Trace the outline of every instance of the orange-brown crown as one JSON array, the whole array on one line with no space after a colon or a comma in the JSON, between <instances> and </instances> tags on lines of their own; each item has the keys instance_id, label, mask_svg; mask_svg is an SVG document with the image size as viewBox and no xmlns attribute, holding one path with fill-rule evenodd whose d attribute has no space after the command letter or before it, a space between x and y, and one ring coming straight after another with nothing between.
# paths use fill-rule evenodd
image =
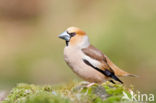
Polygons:
<instances>
[{"instance_id":1,"label":"orange-brown crown","mask_svg":"<svg viewBox=\"0 0 156 103\"><path fill-rule=\"evenodd\" d=\"M76 33L78 35L85 35L86 33L84 31L77 27L69 27L67 30L67 32L72 33Z\"/></svg>"}]
</instances>

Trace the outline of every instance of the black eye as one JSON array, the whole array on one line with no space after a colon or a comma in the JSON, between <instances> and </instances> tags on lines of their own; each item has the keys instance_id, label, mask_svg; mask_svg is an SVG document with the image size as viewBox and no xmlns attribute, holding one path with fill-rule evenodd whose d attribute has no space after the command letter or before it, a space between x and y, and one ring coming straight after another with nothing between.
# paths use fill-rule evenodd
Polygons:
<instances>
[{"instance_id":1,"label":"black eye","mask_svg":"<svg viewBox=\"0 0 156 103\"><path fill-rule=\"evenodd\" d=\"M70 36L71 37L75 36L77 34L75 32L71 33L67 32Z\"/></svg>"},{"instance_id":2,"label":"black eye","mask_svg":"<svg viewBox=\"0 0 156 103\"><path fill-rule=\"evenodd\" d=\"M76 35L76 33L70 33L69 35L72 37Z\"/></svg>"}]
</instances>

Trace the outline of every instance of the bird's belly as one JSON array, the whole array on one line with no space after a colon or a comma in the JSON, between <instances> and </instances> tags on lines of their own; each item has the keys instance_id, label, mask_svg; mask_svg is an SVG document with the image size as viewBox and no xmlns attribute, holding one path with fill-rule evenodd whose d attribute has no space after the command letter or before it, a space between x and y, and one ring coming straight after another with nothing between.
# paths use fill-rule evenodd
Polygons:
<instances>
[{"instance_id":1,"label":"bird's belly","mask_svg":"<svg viewBox=\"0 0 156 103\"><path fill-rule=\"evenodd\" d=\"M82 52L76 52L78 51L71 53L64 53L64 57L66 62L71 68L75 73L83 79L90 82L95 82L100 83L104 82L107 78L101 73L93 68L89 66L84 63L82 58L83 54L80 53Z\"/></svg>"}]
</instances>

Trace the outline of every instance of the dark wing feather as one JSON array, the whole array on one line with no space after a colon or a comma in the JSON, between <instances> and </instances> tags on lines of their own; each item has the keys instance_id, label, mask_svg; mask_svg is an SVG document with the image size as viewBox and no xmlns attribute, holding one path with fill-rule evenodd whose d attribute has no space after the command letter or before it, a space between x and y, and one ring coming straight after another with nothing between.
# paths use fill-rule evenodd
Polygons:
<instances>
[{"instance_id":1,"label":"dark wing feather","mask_svg":"<svg viewBox=\"0 0 156 103\"><path fill-rule=\"evenodd\" d=\"M103 68L99 68L103 70L107 69L111 71L112 72L114 72L111 68L107 63L107 61L104 55L101 51L94 47L95 46L90 45L88 48L84 48L82 49L83 53L91 58L96 60L100 62L101 62L101 67Z\"/></svg>"},{"instance_id":2,"label":"dark wing feather","mask_svg":"<svg viewBox=\"0 0 156 103\"><path fill-rule=\"evenodd\" d=\"M96 70L100 72L106 76L109 77L113 78L115 80L121 82L119 83L123 83L115 74L113 70L109 65L107 62L108 58L99 50L93 46L91 44L88 48L84 48L82 49L83 53L91 58L99 61L100 63L101 61L102 68L95 67L88 61L84 59L83 58L83 62L90 66Z\"/></svg>"},{"instance_id":3,"label":"dark wing feather","mask_svg":"<svg viewBox=\"0 0 156 103\"><path fill-rule=\"evenodd\" d=\"M104 67L99 69L105 70L106 69L110 71L115 73L115 75L120 76L136 76L131 74L130 74L122 70L118 67L105 55L99 50L93 46L91 44L89 47L85 48L82 49L83 53L92 58L93 59L100 61L103 66Z\"/></svg>"},{"instance_id":4,"label":"dark wing feather","mask_svg":"<svg viewBox=\"0 0 156 103\"><path fill-rule=\"evenodd\" d=\"M102 70L94 66L88 61L85 59L83 59L83 62L88 65L92 67L94 69L98 71L108 77L110 77L119 82L123 84L123 82L113 73L115 72L112 72L106 69L104 70Z\"/></svg>"}]
</instances>

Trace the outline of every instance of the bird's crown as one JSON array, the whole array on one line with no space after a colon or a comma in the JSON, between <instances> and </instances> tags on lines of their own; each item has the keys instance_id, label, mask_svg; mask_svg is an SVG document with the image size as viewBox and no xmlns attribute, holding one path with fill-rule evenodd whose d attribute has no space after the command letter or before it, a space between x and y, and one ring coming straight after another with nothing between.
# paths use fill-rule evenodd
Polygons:
<instances>
[{"instance_id":1,"label":"bird's crown","mask_svg":"<svg viewBox=\"0 0 156 103\"><path fill-rule=\"evenodd\" d=\"M85 35L86 33L84 31L77 27L72 27L74 26L70 27L67 29L68 34L69 33L76 33L78 35Z\"/></svg>"}]
</instances>

